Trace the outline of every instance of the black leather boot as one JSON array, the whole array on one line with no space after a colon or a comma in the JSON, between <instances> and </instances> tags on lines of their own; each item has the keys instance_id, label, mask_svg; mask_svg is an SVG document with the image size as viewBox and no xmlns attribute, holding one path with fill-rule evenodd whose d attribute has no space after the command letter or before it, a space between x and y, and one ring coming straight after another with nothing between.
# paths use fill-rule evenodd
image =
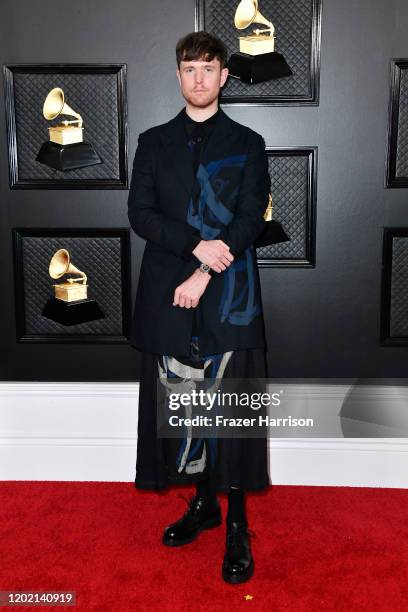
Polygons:
<instances>
[{"instance_id":1,"label":"black leather boot","mask_svg":"<svg viewBox=\"0 0 408 612\"><path fill-rule=\"evenodd\" d=\"M247 581L254 574L254 563L251 552L249 537L255 535L253 531L248 529L246 522L232 522L227 524L226 545L226 550L222 567L222 576L225 581L232 584L237 584Z\"/></svg>"},{"instance_id":2,"label":"black leather boot","mask_svg":"<svg viewBox=\"0 0 408 612\"><path fill-rule=\"evenodd\" d=\"M222 519L220 505L216 499L210 502L204 497L197 495L188 499L179 494L189 505L188 509L180 519L166 528L164 532L162 540L164 545L171 546L180 546L194 541L198 536L201 531L221 525Z\"/></svg>"}]
</instances>

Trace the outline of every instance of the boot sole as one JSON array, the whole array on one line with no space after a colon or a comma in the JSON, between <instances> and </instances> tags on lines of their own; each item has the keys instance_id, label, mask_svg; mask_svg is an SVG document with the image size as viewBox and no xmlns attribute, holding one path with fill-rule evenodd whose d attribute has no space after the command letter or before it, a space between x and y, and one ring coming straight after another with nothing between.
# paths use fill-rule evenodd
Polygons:
<instances>
[{"instance_id":1,"label":"boot sole","mask_svg":"<svg viewBox=\"0 0 408 612\"><path fill-rule=\"evenodd\" d=\"M232 584L239 584L247 581L253 576L254 572L254 562L252 559L250 566L249 566L246 574L241 576L239 575L229 575L223 567L222 571L222 576L225 582Z\"/></svg>"},{"instance_id":2,"label":"boot sole","mask_svg":"<svg viewBox=\"0 0 408 612\"><path fill-rule=\"evenodd\" d=\"M197 539L197 538L202 531L220 526L222 523L222 517L211 518L206 520L199 528L197 528L196 532L186 539L181 540L183 541L177 540L167 539L163 535L162 542L167 546L174 547L178 546L182 546L186 544L190 543Z\"/></svg>"}]
</instances>

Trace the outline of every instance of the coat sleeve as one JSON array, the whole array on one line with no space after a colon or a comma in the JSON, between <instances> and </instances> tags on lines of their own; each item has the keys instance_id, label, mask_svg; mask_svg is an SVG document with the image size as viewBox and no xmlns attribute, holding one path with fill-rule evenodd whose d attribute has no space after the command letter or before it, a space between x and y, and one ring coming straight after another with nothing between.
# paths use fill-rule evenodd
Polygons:
<instances>
[{"instance_id":1,"label":"coat sleeve","mask_svg":"<svg viewBox=\"0 0 408 612\"><path fill-rule=\"evenodd\" d=\"M139 137L138 146L135 154L130 188L128 200L128 218L131 226L135 233L145 240L149 240L187 261L192 260L195 256L191 253L201 240L200 231L188 225L164 214L157 209L157 201L154 178L152 150L147 141L146 133L141 133Z\"/></svg>"},{"instance_id":2,"label":"coat sleeve","mask_svg":"<svg viewBox=\"0 0 408 612\"><path fill-rule=\"evenodd\" d=\"M246 248L252 244L261 233L265 226L264 214L267 207L270 189L270 178L268 170L268 162L264 139L258 134L249 152L238 197L237 206L232 219L228 225L218 234L217 238L222 240L230 247L230 251L234 257L239 256Z\"/></svg>"}]
</instances>

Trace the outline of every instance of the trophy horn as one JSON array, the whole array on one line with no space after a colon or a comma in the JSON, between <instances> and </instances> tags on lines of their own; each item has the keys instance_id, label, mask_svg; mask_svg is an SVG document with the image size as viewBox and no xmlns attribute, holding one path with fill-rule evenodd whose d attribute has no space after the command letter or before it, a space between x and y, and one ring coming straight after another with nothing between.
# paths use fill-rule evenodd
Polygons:
<instances>
[{"instance_id":1,"label":"trophy horn","mask_svg":"<svg viewBox=\"0 0 408 612\"><path fill-rule=\"evenodd\" d=\"M43 107L43 115L48 120L56 119L60 114L73 116L78 119L69 122L67 121L62 122L66 125L69 123L78 123L78 127L82 127L83 121L81 115L73 110L69 105L65 103L63 90L57 86L49 92L45 100Z\"/></svg>"},{"instance_id":2,"label":"trophy horn","mask_svg":"<svg viewBox=\"0 0 408 612\"><path fill-rule=\"evenodd\" d=\"M80 270L70 262L70 257L69 252L65 249L60 249L56 251L51 259L49 266L49 274L52 278L57 279L66 274L79 274L80 278L73 279L71 278L67 279L70 283L82 281L85 285L87 278L86 274Z\"/></svg>"},{"instance_id":3,"label":"trophy horn","mask_svg":"<svg viewBox=\"0 0 408 612\"><path fill-rule=\"evenodd\" d=\"M271 221L272 219L272 211L273 207L272 196L270 192L269 194L269 198L267 207L264 213L264 220L267 221Z\"/></svg>"},{"instance_id":4,"label":"trophy horn","mask_svg":"<svg viewBox=\"0 0 408 612\"><path fill-rule=\"evenodd\" d=\"M236 10L234 20L235 27L238 29L244 29L253 23L261 23L268 26L271 31L271 37L273 34L274 28L273 24L260 13L258 9L258 0L241 0Z\"/></svg>"}]
</instances>

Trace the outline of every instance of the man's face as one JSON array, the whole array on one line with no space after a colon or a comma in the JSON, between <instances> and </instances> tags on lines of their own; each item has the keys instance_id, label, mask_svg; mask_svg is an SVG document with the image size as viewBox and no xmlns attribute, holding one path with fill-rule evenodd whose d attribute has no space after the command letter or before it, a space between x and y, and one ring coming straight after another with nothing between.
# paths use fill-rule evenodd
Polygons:
<instances>
[{"instance_id":1,"label":"man's face","mask_svg":"<svg viewBox=\"0 0 408 612\"><path fill-rule=\"evenodd\" d=\"M182 94L186 101L192 105L200 108L204 108L210 105L218 97L220 89L224 84L228 75L228 68L221 69L221 64L217 57L210 61L197 60L191 61L180 61L180 67L177 72Z\"/></svg>"}]
</instances>

